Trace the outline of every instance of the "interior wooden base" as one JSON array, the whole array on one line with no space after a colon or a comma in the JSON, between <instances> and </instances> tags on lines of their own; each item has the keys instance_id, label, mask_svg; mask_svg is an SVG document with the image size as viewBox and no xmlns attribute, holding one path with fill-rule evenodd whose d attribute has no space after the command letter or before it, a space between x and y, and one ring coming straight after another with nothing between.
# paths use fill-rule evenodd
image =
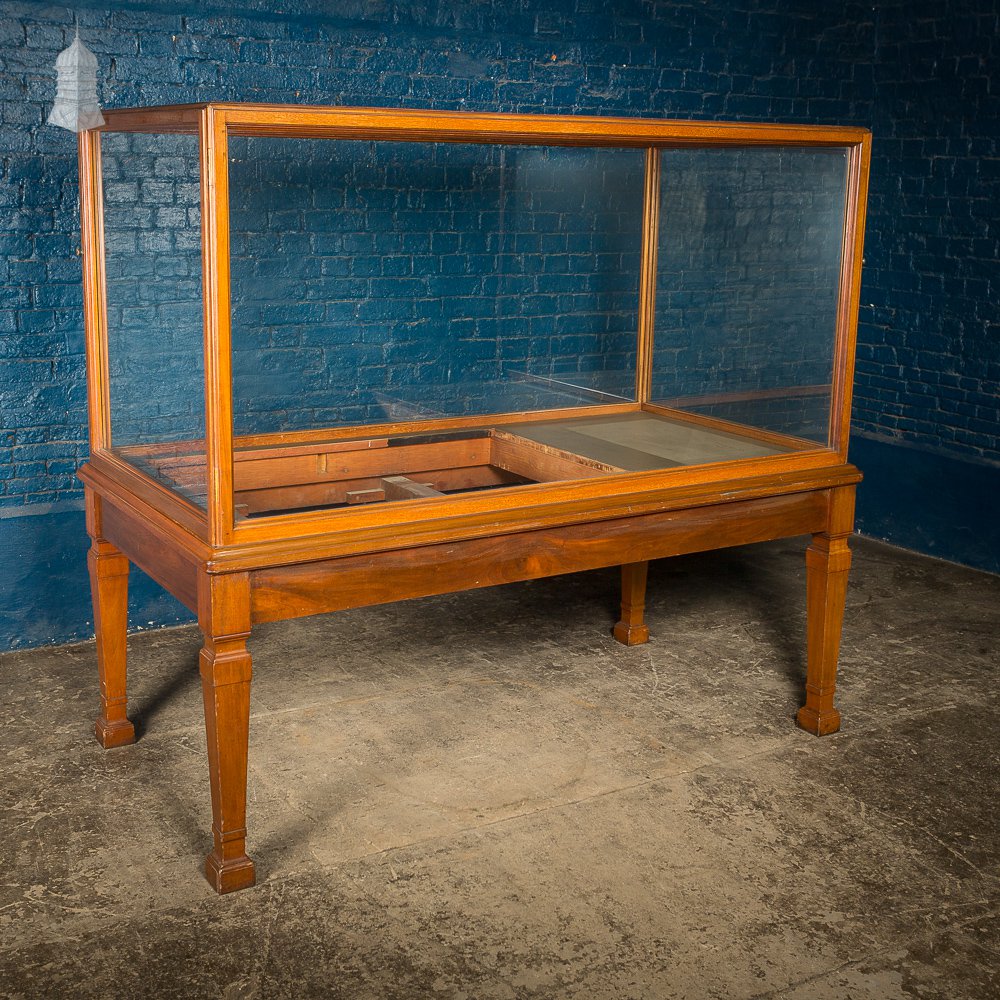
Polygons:
<instances>
[{"instance_id":1,"label":"interior wooden base","mask_svg":"<svg viewBox=\"0 0 1000 1000\"><path fill-rule=\"evenodd\" d=\"M655 407L655 411L626 411L554 419L538 413L539 421L466 427L445 420L431 433L363 437L365 428L357 428L358 438L329 441L292 440L278 445L246 445L234 452L234 504L237 518L445 495L507 486L585 479L606 475L774 455L815 446L793 438ZM191 442L123 448L117 453L149 476L198 505L206 505L206 467L204 453ZM386 484L407 479L402 490Z\"/></svg>"}]
</instances>

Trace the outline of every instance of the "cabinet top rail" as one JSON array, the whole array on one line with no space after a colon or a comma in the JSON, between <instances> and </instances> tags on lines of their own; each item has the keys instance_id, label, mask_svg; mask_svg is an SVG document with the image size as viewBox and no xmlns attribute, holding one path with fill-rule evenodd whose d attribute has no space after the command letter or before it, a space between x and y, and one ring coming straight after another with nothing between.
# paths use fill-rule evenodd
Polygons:
<instances>
[{"instance_id":1,"label":"cabinet top rail","mask_svg":"<svg viewBox=\"0 0 1000 1000\"><path fill-rule=\"evenodd\" d=\"M565 115L440 111L431 110L236 103L206 103L142 108L104 110L105 125L93 131L197 134L202 121L226 126L231 134L297 137L595 146L775 145L838 146L861 144L871 133L859 127Z\"/></svg>"}]
</instances>

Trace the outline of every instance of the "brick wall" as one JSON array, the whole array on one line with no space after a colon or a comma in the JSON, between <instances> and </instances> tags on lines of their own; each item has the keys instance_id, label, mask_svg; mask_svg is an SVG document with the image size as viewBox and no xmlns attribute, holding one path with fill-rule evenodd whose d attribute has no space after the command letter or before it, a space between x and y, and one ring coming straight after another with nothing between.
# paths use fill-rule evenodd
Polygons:
<instances>
[{"instance_id":1,"label":"brick wall","mask_svg":"<svg viewBox=\"0 0 1000 1000\"><path fill-rule=\"evenodd\" d=\"M458 415L544 408L633 397L644 156L642 151L233 138L230 149L234 409L237 434L384 421L405 415ZM830 382L846 164L843 153L800 150L678 150L665 153L653 397L658 399L793 389L790 393L724 406L724 416L824 439L830 393L799 394ZM200 437L204 434L201 345L199 205L197 143L192 136L107 136L103 141L113 436L117 445ZM718 403L701 410L723 416Z\"/></svg>"},{"instance_id":2,"label":"brick wall","mask_svg":"<svg viewBox=\"0 0 1000 1000\"><path fill-rule=\"evenodd\" d=\"M546 393L542 379L559 373L604 391L633 391L642 210L643 156L642 150L579 150L465 145L235 138L231 143L232 291L234 304L234 412L239 434L390 420L397 412L458 415L568 405L564 393Z\"/></svg>"},{"instance_id":3,"label":"brick wall","mask_svg":"<svg viewBox=\"0 0 1000 1000\"><path fill-rule=\"evenodd\" d=\"M204 438L205 428L199 162L197 137L185 135L108 134L102 137L102 175L104 183L104 217L109 377L113 441L116 446Z\"/></svg>"},{"instance_id":4,"label":"brick wall","mask_svg":"<svg viewBox=\"0 0 1000 1000\"><path fill-rule=\"evenodd\" d=\"M813 0L613 0L494 0L423 3L298 0L294 15L273 13L273 0L202 0L186 14L160 0L84 0L77 6L82 35L99 60L99 92L106 107L220 99L839 123L874 127L875 141L859 347L856 422L861 432L965 458L998 462L998 184L998 12L994 0L818 4ZM61 516L11 516L78 509L80 494L73 472L87 455L75 137L44 124L54 93L54 59L73 37L68 10L47 4L0 0L0 545L19 553L18 574L0 597L0 633L6 646L88 635L86 586L82 574L52 597L51 570L83 528ZM172 614L153 596L136 605L141 621L162 622ZM900 503L899 489L882 493Z\"/></svg>"},{"instance_id":5,"label":"brick wall","mask_svg":"<svg viewBox=\"0 0 1000 1000\"><path fill-rule=\"evenodd\" d=\"M871 119L873 22L870 9L860 3L817 10L813 2L732 4L621 2L475 3L446 0L435 5L338 3L336 20L318 0L296 4L297 16L271 15L264 0L235 5L203 0L195 15L164 13L164 4L123 1L79 7L80 31L100 62L99 88L106 107L232 99L516 111L740 118L865 124ZM49 5L1 1L0 42L5 71L0 79L0 199L7 222L0 234L0 269L5 277L0 308L0 508L75 499L80 495L73 473L86 454L75 137L43 124L54 93L54 57L73 37L66 10Z\"/></svg>"},{"instance_id":6,"label":"brick wall","mask_svg":"<svg viewBox=\"0 0 1000 1000\"><path fill-rule=\"evenodd\" d=\"M843 151L791 149L676 150L664 151L652 389L654 398L716 416L826 441L830 402L830 384L842 241L847 158ZM698 404L696 399L720 394L746 398Z\"/></svg>"},{"instance_id":7,"label":"brick wall","mask_svg":"<svg viewBox=\"0 0 1000 1000\"><path fill-rule=\"evenodd\" d=\"M858 430L964 457L1000 462L1000 86L1000 10L995 2L882 0L877 6L875 102L872 123L875 136L854 416Z\"/></svg>"}]
</instances>

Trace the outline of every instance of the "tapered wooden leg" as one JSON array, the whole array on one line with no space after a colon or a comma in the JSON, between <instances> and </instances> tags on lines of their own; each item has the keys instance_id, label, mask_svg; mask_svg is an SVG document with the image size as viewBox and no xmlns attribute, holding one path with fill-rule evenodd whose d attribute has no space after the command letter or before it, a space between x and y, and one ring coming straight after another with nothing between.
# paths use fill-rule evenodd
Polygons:
<instances>
[{"instance_id":1,"label":"tapered wooden leg","mask_svg":"<svg viewBox=\"0 0 1000 1000\"><path fill-rule=\"evenodd\" d=\"M126 664L127 604L129 561L115 546L101 537L99 499L90 494L87 499L88 529L91 535L91 547L87 555L94 616L100 691L100 713L95 723L95 734L98 741L106 750L135 742L134 724L127 717Z\"/></svg>"},{"instance_id":2,"label":"tapered wooden leg","mask_svg":"<svg viewBox=\"0 0 1000 1000\"><path fill-rule=\"evenodd\" d=\"M213 849L206 858L205 873L210 884L221 894L255 885L255 866L246 853L246 795L251 674L251 658L246 645L249 634L249 590L246 575L220 577L205 577L199 599L199 617L205 640L200 656L200 665L205 711L213 818Z\"/></svg>"},{"instance_id":3,"label":"tapered wooden leg","mask_svg":"<svg viewBox=\"0 0 1000 1000\"><path fill-rule=\"evenodd\" d=\"M834 733L841 727L840 712L833 706L841 634L851 556L847 541L853 519L853 489L838 492L832 503L831 527L841 527L840 531L814 535L806 555L807 571L807 664L806 703L798 712L797 721L802 728L818 736Z\"/></svg>"},{"instance_id":4,"label":"tapered wooden leg","mask_svg":"<svg viewBox=\"0 0 1000 1000\"><path fill-rule=\"evenodd\" d=\"M629 646L645 643L649 638L649 630L644 621L644 611L648 564L644 561L622 566L622 591L621 620L614 626L613 635L618 641Z\"/></svg>"}]
</instances>

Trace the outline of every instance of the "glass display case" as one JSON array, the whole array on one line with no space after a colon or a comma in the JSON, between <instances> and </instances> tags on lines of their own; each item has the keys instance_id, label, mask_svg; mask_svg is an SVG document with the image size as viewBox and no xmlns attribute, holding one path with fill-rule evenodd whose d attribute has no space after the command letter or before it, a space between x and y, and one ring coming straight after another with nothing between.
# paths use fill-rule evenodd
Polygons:
<instances>
[{"instance_id":1,"label":"glass display case","mask_svg":"<svg viewBox=\"0 0 1000 1000\"><path fill-rule=\"evenodd\" d=\"M103 127L80 134L81 200L92 458L84 468L102 696L96 735L106 747L132 741L125 694L125 573L133 561L196 611L206 639L201 661L209 737L215 844L205 870L219 892L252 884L254 867L245 852L245 784L250 668L246 639L257 622L611 565L622 565L622 612L614 635L627 645L647 641L642 600L649 558L810 533L806 699L797 721L818 735L840 726L833 695L857 473L846 456L870 136L861 128L220 104L109 111Z\"/></svg>"}]
</instances>

